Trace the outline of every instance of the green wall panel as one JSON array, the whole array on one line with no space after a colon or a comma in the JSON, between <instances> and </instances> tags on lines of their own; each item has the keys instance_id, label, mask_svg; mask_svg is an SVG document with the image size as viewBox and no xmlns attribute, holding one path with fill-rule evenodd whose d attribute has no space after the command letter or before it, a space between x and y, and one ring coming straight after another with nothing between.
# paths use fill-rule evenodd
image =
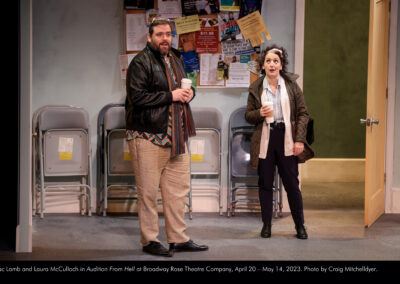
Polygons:
<instances>
[{"instance_id":1,"label":"green wall panel","mask_svg":"<svg viewBox=\"0 0 400 284\"><path fill-rule=\"evenodd\" d=\"M304 75L303 88L306 101L311 116L315 121L315 134L316 138L313 148L316 153L316 158L365 158L365 126L360 125L359 120L366 117L366 104L368 57L369 7L369 1L363 0L307 0L305 6Z\"/></svg>"}]
</instances>

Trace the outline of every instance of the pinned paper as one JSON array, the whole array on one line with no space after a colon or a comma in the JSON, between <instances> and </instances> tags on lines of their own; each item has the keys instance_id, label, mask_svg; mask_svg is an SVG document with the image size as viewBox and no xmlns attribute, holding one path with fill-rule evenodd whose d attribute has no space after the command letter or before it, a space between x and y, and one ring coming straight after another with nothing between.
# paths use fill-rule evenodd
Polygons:
<instances>
[{"instance_id":1,"label":"pinned paper","mask_svg":"<svg viewBox=\"0 0 400 284\"><path fill-rule=\"evenodd\" d=\"M191 140L190 144L191 156L191 161L194 162L203 162L204 150L205 141L203 140Z\"/></svg>"},{"instance_id":2,"label":"pinned paper","mask_svg":"<svg viewBox=\"0 0 400 284\"><path fill-rule=\"evenodd\" d=\"M178 18L174 20L176 28L177 34L183 34L198 31L200 30L200 23L201 23L197 14L195 15Z\"/></svg>"},{"instance_id":3,"label":"pinned paper","mask_svg":"<svg viewBox=\"0 0 400 284\"><path fill-rule=\"evenodd\" d=\"M251 55L249 54L247 55L240 55L240 63L246 63L248 64L251 60Z\"/></svg>"},{"instance_id":4,"label":"pinned paper","mask_svg":"<svg viewBox=\"0 0 400 284\"><path fill-rule=\"evenodd\" d=\"M220 12L218 15L219 26L220 40L221 42L229 40L236 40L241 39L243 38L238 25L237 21L239 18L239 12Z\"/></svg>"},{"instance_id":5,"label":"pinned paper","mask_svg":"<svg viewBox=\"0 0 400 284\"><path fill-rule=\"evenodd\" d=\"M236 1L232 0L221 0L220 3L220 10L223 11L240 11L240 7L237 3L236 5Z\"/></svg>"},{"instance_id":6,"label":"pinned paper","mask_svg":"<svg viewBox=\"0 0 400 284\"><path fill-rule=\"evenodd\" d=\"M222 54L201 54L200 57L200 84L201 86L210 85L219 85L224 86L224 81L222 80L218 80L217 75L218 62L223 59L222 58ZM227 64L223 64L224 68L227 67ZM226 71L228 71L227 68Z\"/></svg>"},{"instance_id":7,"label":"pinned paper","mask_svg":"<svg viewBox=\"0 0 400 284\"><path fill-rule=\"evenodd\" d=\"M247 70L253 73L257 74L258 72L257 67L258 69L258 63L255 61L250 61L246 64L248 64L248 66Z\"/></svg>"},{"instance_id":8,"label":"pinned paper","mask_svg":"<svg viewBox=\"0 0 400 284\"><path fill-rule=\"evenodd\" d=\"M58 148L59 156L60 160L70 160L72 159L73 145L73 138L63 137L59 137L59 141Z\"/></svg>"},{"instance_id":9,"label":"pinned paper","mask_svg":"<svg viewBox=\"0 0 400 284\"><path fill-rule=\"evenodd\" d=\"M192 82L192 86L196 91L197 89L197 83L198 73L196 72L188 72L187 74L187 78L191 80Z\"/></svg>"},{"instance_id":10,"label":"pinned paper","mask_svg":"<svg viewBox=\"0 0 400 284\"><path fill-rule=\"evenodd\" d=\"M267 39L267 40L271 40L271 37L266 26L265 25L263 20L258 10L244 17L237 20L240 29L242 34L245 39L249 39L253 47L260 46L264 41L263 36L262 38L262 33L264 33Z\"/></svg>"},{"instance_id":11,"label":"pinned paper","mask_svg":"<svg viewBox=\"0 0 400 284\"><path fill-rule=\"evenodd\" d=\"M135 54L124 54L119 56L120 68L121 79L125 80L126 78L127 72L129 65L132 60L137 54L138 53L133 53Z\"/></svg>"},{"instance_id":12,"label":"pinned paper","mask_svg":"<svg viewBox=\"0 0 400 284\"><path fill-rule=\"evenodd\" d=\"M146 25L146 13L136 13L132 14L126 14L126 51L139 51L143 49L147 42L147 34L148 28Z\"/></svg>"},{"instance_id":13,"label":"pinned paper","mask_svg":"<svg viewBox=\"0 0 400 284\"><path fill-rule=\"evenodd\" d=\"M219 43L218 45L219 37L218 23L218 19L216 16L213 18L201 18L201 30L196 32L196 37L195 35L196 43L196 53L217 53L219 48Z\"/></svg>"},{"instance_id":14,"label":"pinned paper","mask_svg":"<svg viewBox=\"0 0 400 284\"><path fill-rule=\"evenodd\" d=\"M152 22L154 18L159 17L160 17L159 13L159 9L157 8L155 9L147 9L146 12L146 26L149 27Z\"/></svg>"},{"instance_id":15,"label":"pinned paper","mask_svg":"<svg viewBox=\"0 0 400 284\"><path fill-rule=\"evenodd\" d=\"M222 46L222 53L226 54L227 55L234 55L251 54L255 52L254 48L252 47L250 42L247 40L239 39L241 40L229 40L221 42Z\"/></svg>"},{"instance_id":16,"label":"pinned paper","mask_svg":"<svg viewBox=\"0 0 400 284\"><path fill-rule=\"evenodd\" d=\"M181 0L168 1L162 0L158 0L158 7L160 16L164 18L175 18L180 17L182 16L181 1Z\"/></svg>"},{"instance_id":17,"label":"pinned paper","mask_svg":"<svg viewBox=\"0 0 400 284\"><path fill-rule=\"evenodd\" d=\"M241 63L235 62L237 63L230 63L229 77L230 78L226 80L226 87L246 87L249 85L250 79L250 72L247 71L248 66L247 63Z\"/></svg>"},{"instance_id":18,"label":"pinned paper","mask_svg":"<svg viewBox=\"0 0 400 284\"><path fill-rule=\"evenodd\" d=\"M124 161L128 161L132 160L131 157L130 153L129 148L128 142L125 140L123 140L123 147L124 157Z\"/></svg>"},{"instance_id":19,"label":"pinned paper","mask_svg":"<svg viewBox=\"0 0 400 284\"><path fill-rule=\"evenodd\" d=\"M187 73L194 72L199 72L200 67L199 62L199 57L197 53L193 50L192 50L188 52L182 52L182 56L184 61L185 69L185 70Z\"/></svg>"},{"instance_id":20,"label":"pinned paper","mask_svg":"<svg viewBox=\"0 0 400 284\"><path fill-rule=\"evenodd\" d=\"M179 47L184 49L182 50L186 53L193 51L194 52L196 48L196 37L195 32L193 32L189 33L181 34L179 37Z\"/></svg>"}]
</instances>

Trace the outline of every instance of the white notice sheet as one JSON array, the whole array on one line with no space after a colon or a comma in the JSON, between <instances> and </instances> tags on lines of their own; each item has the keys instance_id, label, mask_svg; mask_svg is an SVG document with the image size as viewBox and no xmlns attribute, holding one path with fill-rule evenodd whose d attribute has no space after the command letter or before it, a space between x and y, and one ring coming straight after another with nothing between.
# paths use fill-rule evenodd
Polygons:
<instances>
[{"instance_id":1,"label":"white notice sheet","mask_svg":"<svg viewBox=\"0 0 400 284\"><path fill-rule=\"evenodd\" d=\"M59 137L58 152L63 153L72 153L73 151L73 138L65 137Z\"/></svg>"},{"instance_id":2,"label":"white notice sheet","mask_svg":"<svg viewBox=\"0 0 400 284\"><path fill-rule=\"evenodd\" d=\"M143 49L146 45L148 28L146 25L145 17L145 13L139 13L137 14L126 14L126 39L127 51L139 51Z\"/></svg>"},{"instance_id":3,"label":"white notice sheet","mask_svg":"<svg viewBox=\"0 0 400 284\"><path fill-rule=\"evenodd\" d=\"M229 72L229 78L226 82L226 87L249 87L250 83L250 73L248 70L248 64L246 63L230 63Z\"/></svg>"},{"instance_id":4,"label":"white notice sheet","mask_svg":"<svg viewBox=\"0 0 400 284\"><path fill-rule=\"evenodd\" d=\"M224 80L217 80L217 67L219 59L221 55L222 54L201 54L200 57L200 85L203 86L211 85L212 86L224 86Z\"/></svg>"},{"instance_id":5,"label":"white notice sheet","mask_svg":"<svg viewBox=\"0 0 400 284\"><path fill-rule=\"evenodd\" d=\"M167 0L169 1L162 0L158 0L158 7L160 16L164 18L177 18L182 17L181 0Z\"/></svg>"}]
</instances>

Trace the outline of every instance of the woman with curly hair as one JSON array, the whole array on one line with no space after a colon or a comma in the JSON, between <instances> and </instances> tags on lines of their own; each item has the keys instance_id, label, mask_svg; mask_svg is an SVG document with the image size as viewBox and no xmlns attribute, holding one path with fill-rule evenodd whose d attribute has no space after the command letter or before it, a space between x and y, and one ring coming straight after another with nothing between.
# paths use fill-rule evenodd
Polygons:
<instances>
[{"instance_id":1,"label":"woman with curly hair","mask_svg":"<svg viewBox=\"0 0 400 284\"><path fill-rule=\"evenodd\" d=\"M288 56L284 48L273 45L266 48L259 58L259 66L262 76L255 81L249 88L248 102L245 117L248 122L255 125L254 132L252 136L250 150L250 162L252 167L258 171L259 196L263 225L261 232L261 237L267 238L271 237L271 224L272 216L274 172L276 165L287 194L290 209L297 233L295 237L307 240L308 236L304 225L303 202L298 179L298 163L303 163L315 155L306 140L307 126L309 116L302 91L296 82L298 75L287 72Z\"/></svg>"}]
</instances>

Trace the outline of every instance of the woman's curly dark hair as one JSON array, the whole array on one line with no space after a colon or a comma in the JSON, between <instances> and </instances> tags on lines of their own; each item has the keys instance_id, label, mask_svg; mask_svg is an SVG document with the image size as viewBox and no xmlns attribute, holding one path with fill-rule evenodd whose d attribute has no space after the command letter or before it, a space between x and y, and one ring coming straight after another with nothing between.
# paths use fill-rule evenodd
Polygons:
<instances>
[{"instance_id":1,"label":"woman's curly dark hair","mask_svg":"<svg viewBox=\"0 0 400 284\"><path fill-rule=\"evenodd\" d=\"M278 49L282 51L282 55L279 51L270 51L272 52L277 55L278 55L281 61L282 66L282 70L280 70L280 75L287 73L288 57L287 50L282 47L276 46L278 45L273 44L273 45L266 47L261 53L261 54L258 59L258 64L259 70L263 76L264 74L265 76L265 70L262 68L264 65L265 58L268 52L269 51L273 49Z\"/></svg>"}]
</instances>

